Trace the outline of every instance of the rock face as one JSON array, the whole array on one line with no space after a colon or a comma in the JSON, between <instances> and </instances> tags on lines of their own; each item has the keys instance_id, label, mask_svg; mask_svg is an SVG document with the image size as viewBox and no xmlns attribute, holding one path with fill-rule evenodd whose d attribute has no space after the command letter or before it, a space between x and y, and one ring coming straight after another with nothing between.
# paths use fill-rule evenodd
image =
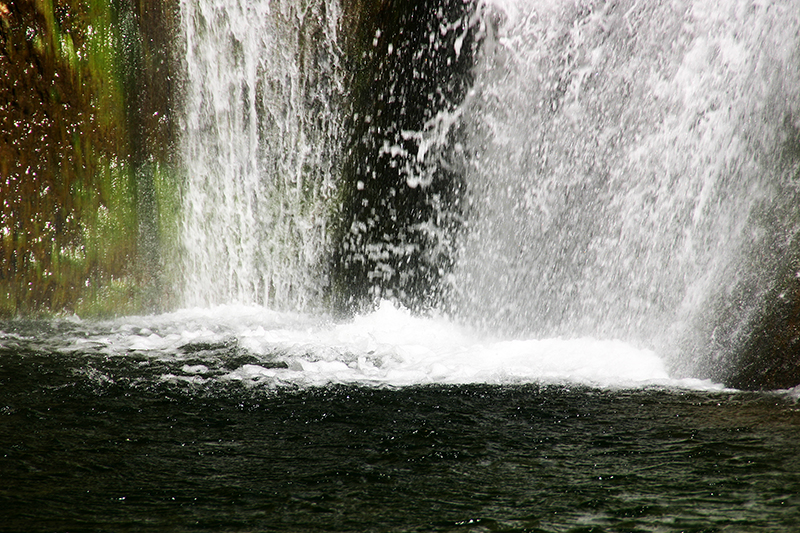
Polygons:
<instances>
[{"instance_id":1,"label":"rock face","mask_svg":"<svg viewBox=\"0 0 800 533\"><path fill-rule=\"evenodd\" d=\"M757 324L741 350L724 381L728 385L736 388L750 390L770 390L791 388L800 384L800 281L795 274L792 278L782 280L780 292L768 306L761 321Z\"/></svg>"},{"instance_id":2,"label":"rock face","mask_svg":"<svg viewBox=\"0 0 800 533\"><path fill-rule=\"evenodd\" d=\"M442 302L441 281L454 260L455 234L459 231L462 189L459 169L453 164L444 148L451 145L459 132L451 131L452 115L470 87L474 48L473 3L459 0L399 1L389 2L345 3L345 24L349 29L345 42L352 99L347 127L349 135L344 151L341 213L337 221L339 244L333 262L333 302L339 310L350 311L370 306L380 298L393 299L412 309L422 309Z\"/></svg>"},{"instance_id":3,"label":"rock face","mask_svg":"<svg viewBox=\"0 0 800 533\"><path fill-rule=\"evenodd\" d=\"M794 238L779 268L779 274L772 288L763 299L763 303L758 318L746 327L744 340L731 356L722 376L722 381L731 387L749 390L770 390L791 388L800 385L800 239Z\"/></svg>"}]
</instances>

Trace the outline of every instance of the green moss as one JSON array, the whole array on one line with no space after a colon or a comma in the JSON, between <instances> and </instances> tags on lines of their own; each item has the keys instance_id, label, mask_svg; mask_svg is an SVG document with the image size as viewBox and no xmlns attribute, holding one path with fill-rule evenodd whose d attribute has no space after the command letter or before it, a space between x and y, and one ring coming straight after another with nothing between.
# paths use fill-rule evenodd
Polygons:
<instances>
[{"instance_id":1,"label":"green moss","mask_svg":"<svg viewBox=\"0 0 800 533\"><path fill-rule=\"evenodd\" d=\"M150 112L137 104L138 95L130 93L131 79L140 73L126 64L119 10L145 7L143 0L40 0L34 3L16 3L0 28L0 81L0 177L5 184L0 200L0 227L6 228L0 238L0 316L76 313L92 316L136 312L144 308L152 278L142 259L140 224L152 213L141 213L137 176L146 148L141 147L143 136L135 134L137 114ZM141 31L134 18L129 33Z\"/></svg>"},{"instance_id":2,"label":"green moss","mask_svg":"<svg viewBox=\"0 0 800 533\"><path fill-rule=\"evenodd\" d=\"M180 188L181 180L177 170L169 165L155 162L152 166L152 176L156 203L158 246L160 253L160 265L162 287L158 287L158 297L161 307L171 307L177 303L171 300L177 291L171 289L179 283L179 273L175 270L179 262L179 244L176 237L180 234L179 228L181 213L181 205Z\"/></svg>"}]
</instances>

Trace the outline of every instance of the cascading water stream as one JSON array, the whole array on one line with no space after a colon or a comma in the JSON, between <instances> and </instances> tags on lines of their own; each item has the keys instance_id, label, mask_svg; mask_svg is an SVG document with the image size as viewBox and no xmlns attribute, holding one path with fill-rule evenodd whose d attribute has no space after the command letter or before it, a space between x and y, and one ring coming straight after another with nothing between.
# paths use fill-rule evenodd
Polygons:
<instances>
[{"instance_id":1,"label":"cascading water stream","mask_svg":"<svg viewBox=\"0 0 800 533\"><path fill-rule=\"evenodd\" d=\"M297 2L243 1L221 3L207 0L182 0L181 15L186 51L184 131L181 142L186 178L184 194L183 237L184 306L205 306L233 302L264 305L276 308L313 309L321 306L322 290L326 283L325 260L330 247L329 231L330 203L336 192L335 171L340 150L340 112L337 106L343 78L336 38L340 12L337 0Z\"/></svg>"},{"instance_id":2,"label":"cascading water stream","mask_svg":"<svg viewBox=\"0 0 800 533\"><path fill-rule=\"evenodd\" d=\"M184 194L184 302L188 306L233 302L299 310L325 309L327 299L392 297L423 309L428 294L456 319L502 336L623 339L671 358L676 372L713 377L714 360L734 354L764 306L797 231L797 155L792 147L800 129L799 9L794 1L763 4L735 1L568 3L527 0L485 0L461 9L430 11L430 21L413 19L423 33L375 31L361 56L347 58L340 41L343 21L338 3L332 1L235 3L221 7L205 0L181 2L186 52L185 132L182 141L187 178ZM352 84L376 102L368 113L346 102ZM345 274L328 271L342 239ZM337 216L346 229L341 236L330 230ZM473 63L467 74L453 69L467 58ZM465 78L472 84L467 92L458 88Z\"/></svg>"},{"instance_id":3,"label":"cascading water stream","mask_svg":"<svg viewBox=\"0 0 800 533\"><path fill-rule=\"evenodd\" d=\"M797 2L758 3L725 1L570 3L527 0L486 1L483 5L481 49L475 67L476 82L460 110L469 211L460 255L452 277L459 315L490 330L516 335L623 338L684 360L728 349L721 337L748 323L776 276L774 272L798 226L797 161L786 157L786 146L800 128L800 9ZM716 346L713 339L718 313L724 306L736 308L737 319L718 328ZM693 365L675 361L684 371L697 372Z\"/></svg>"}]
</instances>

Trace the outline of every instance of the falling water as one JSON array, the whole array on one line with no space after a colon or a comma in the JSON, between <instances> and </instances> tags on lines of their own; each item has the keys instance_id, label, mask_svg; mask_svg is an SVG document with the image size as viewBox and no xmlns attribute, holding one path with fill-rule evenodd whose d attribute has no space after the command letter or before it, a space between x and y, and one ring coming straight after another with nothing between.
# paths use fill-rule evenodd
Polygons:
<instances>
[{"instance_id":1,"label":"falling water","mask_svg":"<svg viewBox=\"0 0 800 533\"><path fill-rule=\"evenodd\" d=\"M483 0L462 11L463 21L435 12L420 26L431 34L390 43L377 28L369 54L345 58L338 41L342 17L336 1L234 3L221 7L199 0L181 2L186 55L185 131L182 142L187 177L184 195L184 303L189 306L240 303L297 310L324 309L332 292L357 289L366 297L430 293L455 318L496 334L527 337L622 339L672 358L682 373L697 375L697 361L734 353L763 308L797 232L799 155L793 145L800 136L800 9L795 1L768 3L734 1L566 3L531 0ZM345 99L366 71L357 64L370 57L377 115L348 117ZM332 291L329 269L341 239L349 258L370 258L371 264L349 270ZM416 260L394 258L385 249L409 248L404 236L416 228L435 228L436 237L413 242ZM329 226L352 203L350 233L335 236ZM388 119L386 127L369 123L391 109L398 117L421 116L419 124ZM424 176L446 173L447 181L430 182L402 169L423 169ZM413 74L439 57L435 71L405 76L403 57ZM473 61L469 74L453 70L467 56ZM452 90L456 79L472 84L468 91ZM424 260L441 255L442 242L448 243L447 260Z\"/></svg>"},{"instance_id":2,"label":"falling water","mask_svg":"<svg viewBox=\"0 0 800 533\"><path fill-rule=\"evenodd\" d=\"M476 82L461 108L469 214L460 259L452 276L461 315L490 329L520 335L619 337L656 348L664 354L678 349L679 340L689 338L699 319L708 320L712 303L731 298L741 284L755 283L750 301L734 302L741 316L753 311L768 281L756 277L773 279L774 257L796 232L798 163L785 158L787 141L800 127L800 8L797 2L690 1L686 2L555 2L528 0L486 0L481 23L483 42L475 68Z\"/></svg>"},{"instance_id":3,"label":"falling water","mask_svg":"<svg viewBox=\"0 0 800 533\"><path fill-rule=\"evenodd\" d=\"M212 2L207 0L182 0L180 5L185 48L185 120L181 149L186 170L183 229L184 306L204 306L233 302L300 309L319 307L326 280L325 262L330 245L328 225L330 205L336 191L335 175L340 135L337 95L341 94L342 72L337 44L338 6L337 0Z\"/></svg>"}]
</instances>

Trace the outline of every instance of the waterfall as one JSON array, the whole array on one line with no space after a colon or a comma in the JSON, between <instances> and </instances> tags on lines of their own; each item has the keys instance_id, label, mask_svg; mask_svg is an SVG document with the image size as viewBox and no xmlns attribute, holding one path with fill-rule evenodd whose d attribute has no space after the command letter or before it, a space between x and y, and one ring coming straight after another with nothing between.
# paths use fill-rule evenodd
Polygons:
<instances>
[{"instance_id":1,"label":"waterfall","mask_svg":"<svg viewBox=\"0 0 800 533\"><path fill-rule=\"evenodd\" d=\"M329 212L337 191L335 178L340 139L338 96L342 91L342 72L337 42L339 7L337 0L277 1L270 0L219 2L205 0L182 0L180 5L185 52L184 119L181 149L186 174L183 196L182 243L183 305L204 306L230 302L299 309L320 307L327 274L325 268L330 249Z\"/></svg>"},{"instance_id":2,"label":"waterfall","mask_svg":"<svg viewBox=\"0 0 800 533\"><path fill-rule=\"evenodd\" d=\"M323 309L338 302L353 311L387 297L416 309L436 307L460 321L506 336L623 339L671 357L681 372L707 374L716 361L736 352L779 290L781 276L791 278L800 218L800 7L796 1L756 2L734 0L571 2L500 0L429 2L414 10L403 4L346 8L365 11L348 19L334 0L232 2L219 6L206 0L181 1L185 58L183 233L184 304L188 306L237 302L300 310Z\"/></svg>"},{"instance_id":3,"label":"waterfall","mask_svg":"<svg viewBox=\"0 0 800 533\"><path fill-rule=\"evenodd\" d=\"M713 313L728 305L742 321L755 309L771 278L778 247L785 249L798 227L798 158L787 158L787 146L800 127L800 5L796 2L695 1L683 2L555 2L531 0L485 0L481 22L482 44L475 66L475 82L460 111L463 128L464 164L469 210L459 258L451 277L460 316L490 329L517 335L549 335L627 338L669 352L705 343L703 349L713 349ZM691 340L704 327L709 338ZM731 301L748 293L750 301Z\"/></svg>"}]
</instances>

